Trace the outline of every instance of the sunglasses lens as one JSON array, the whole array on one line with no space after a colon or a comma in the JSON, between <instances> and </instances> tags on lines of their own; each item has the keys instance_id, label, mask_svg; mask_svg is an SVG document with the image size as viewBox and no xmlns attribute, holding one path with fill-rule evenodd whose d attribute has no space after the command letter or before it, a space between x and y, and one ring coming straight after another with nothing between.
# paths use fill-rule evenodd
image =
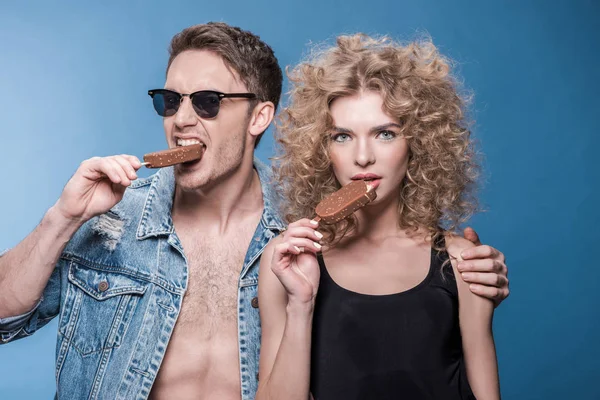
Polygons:
<instances>
[{"instance_id":1,"label":"sunglasses lens","mask_svg":"<svg viewBox=\"0 0 600 400\"><path fill-rule=\"evenodd\" d=\"M166 117L174 115L177 111L179 107L180 103L180 98L177 94L168 92L156 92L153 96L153 104L156 111L160 116Z\"/></svg>"},{"instance_id":2,"label":"sunglasses lens","mask_svg":"<svg viewBox=\"0 0 600 400\"><path fill-rule=\"evenodd\" d=\"M220 103L220 99L217 93L207 92L200 92L195 94L192 99L192 104L196 112L200 117L205 118L212 118L216 117L219 111Z\"/></svg>"}]
</instances>

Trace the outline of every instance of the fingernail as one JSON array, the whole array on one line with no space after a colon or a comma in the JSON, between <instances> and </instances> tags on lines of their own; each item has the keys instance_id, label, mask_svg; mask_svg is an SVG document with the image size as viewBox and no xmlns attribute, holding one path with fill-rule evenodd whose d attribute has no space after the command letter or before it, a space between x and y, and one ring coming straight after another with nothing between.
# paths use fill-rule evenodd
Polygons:
<instances>
[{"instance_id":1,"label":"fingernail","mask_svg":"<svg viewBox=\"0 0 600 400\"><path fill-rule=\"evenodd\" d=\"M303 252L302 251L299 247L295 246L294 245L295 250L299 252Z\"/></svg>"},{"instance_id":2,"label":"fingernail","mask_svg":"<svg viewBox=\"0 0 600 400\"><path fill-rule=\"evenodd\" d=\"M465 263L461 262L459 262L457 266L457 269L462 272L463 271L465 267Z\"/></svg>"},{"instance_id":3,"label":"fingernail","mask_svg":"<svg viewBox=\"0 0 600 400\"><path fill-rule=\"evenodd\" d=\"M476 285L472 284L470 285L469 286L470 290L474 292L477 292L478 290Z\"/></svg>"},{"instance_id":4,"label":"fingernail","mask_svg":"<svg viewBox=\"0 0 600 400\"><path fill-rule=\"evenodd\" d=\"M317 249L321 249L322 247L319 243L315 242L314 241L314 245Z\"/></svg>"},{"instance_id":5,"label":"fingernail","mask_svg":"<svg viewBox=\"0 0 600 400\"><path fill-rule=\"evenodd\" d=\"M318 222L313 220L310 220L310 223L313 225L318 226Z\"/></svg>"},{"instance_id":6,"label":"fingernail","mask_svg":"<svg viewBox=\"0 0 600 400\"><path fill-rule=\"evenodd\" d=\"M467 281L471 279L471 275L468 273L462 273L461 275L463 279L463 280Z\"/></svg>"},{"instance_id":7,"label":"fingernail","mask_svg":"<svg viewBox=\"0 0 600 400\"><path fill-rule=\"evenodd\" d=\"M468 250L464 250L466 251L461 252L461 257L464 258L469 258L470 252Z\"/></svg>"},{"instance_id":8,"label":"fingernail","mask_svg":"<svg viewBox=\"0 0 600 400\"><path fill-rule=\"evenodd\" d=\"M315 231L315 235L320 239L324 238L323 237L323 234L317 231Z\"/></svg>"}]
</instances>

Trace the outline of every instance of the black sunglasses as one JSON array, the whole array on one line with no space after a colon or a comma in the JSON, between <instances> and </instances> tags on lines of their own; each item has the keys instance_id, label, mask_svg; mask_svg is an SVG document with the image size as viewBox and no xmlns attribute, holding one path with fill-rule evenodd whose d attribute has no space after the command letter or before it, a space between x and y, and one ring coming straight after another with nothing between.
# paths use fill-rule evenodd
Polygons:
<instances>
[{"instance_id":1,"label":"black sunglasses","mask_svg":"<svg viewBox=\"0 0 600 400\"><path fill-rule=\"evenodd\" d=\"M225 98L245 98L252 99L257 97L252 93L230 93L228 94L210 90L205 90L199 91L189 94L182 94L166 89L156 89L147 91L153 100L153 105L157 113L163 117L168 117L176 114L184 97L189 97L196 113L202 118L215 118L219 112L221 100Z\"/></svg>"}]
</instances>

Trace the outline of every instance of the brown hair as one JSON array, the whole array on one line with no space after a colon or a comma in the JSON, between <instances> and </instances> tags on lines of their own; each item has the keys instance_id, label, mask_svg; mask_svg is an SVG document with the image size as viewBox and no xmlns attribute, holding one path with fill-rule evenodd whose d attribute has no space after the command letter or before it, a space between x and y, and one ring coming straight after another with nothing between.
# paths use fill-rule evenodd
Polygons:
<instances>
[{"instance_id":1,"label":"brown hair","mask_svg":"<svg viewBox=\"0 0 600 400\"><path fill-rule=\"evenodd\" d=\"M333 121L329 109L330 102L335 98L354 95L366 90L378 92L382 96L384 111L398 120L402 126L401 133L409 143L409 160L406 175L399 190L399 226L411 232L424 229L436 239L446 230L454 230L476 210L476 199L473 193L479 169L465 114L468 97L459 95L457 82L450 73L450 61L440 54L429 38L400 46L386 37L374 38L361 34L338 37L336 45L322 51L315 51L309 60L300 64L288 73L292 87L289 106L282 111L276 135L280 147L276 163L276 175L287 200L283 211L288 222L314 215L315 206L326 196L340 188L332 169L328 149ZM321 226L330 245L356 225L356 219L352 217L333 226Z\"/></svg>"},{"instance_id":2,"label":"brown hair","mask_svg":"<svg viewBox=\"0 0 600 400\"><path fill-rule=\"evenodd\" d=\"M189 27L174 36L169 47L169 58L167 71L175 57L186 50L209 50L222 57L227 66L235 70L250 92L256 94L259 101L271 101L277 110L282 88L282 71L271 47L261 40L260 37L248 31L219 22L210 22ZM250 111L255 106L256 102L250 102ZM261 136L256 139L255 146L259 143Z\"/></svg>"}]
</instances>

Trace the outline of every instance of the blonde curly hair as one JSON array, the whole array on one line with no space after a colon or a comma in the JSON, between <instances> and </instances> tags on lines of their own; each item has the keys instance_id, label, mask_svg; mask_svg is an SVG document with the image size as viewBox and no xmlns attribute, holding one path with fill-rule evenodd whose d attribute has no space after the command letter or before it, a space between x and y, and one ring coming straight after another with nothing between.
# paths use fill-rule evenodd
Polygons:
<instances>
[{"instance_id":1,"label":"blonde curly hair","mask_svg":"<svg viewBox=\"0 0 600 400\"><path fill-rule=\"evenodd\" d=\"M328 107L332 100L366 91L376 91L382 95L384 111L397 119L402 127L401 133L407 140L409 147L409 159L407 172L399 191L399 227L415 233L419 230L428 232L434 240L447 231L454 231L478 209L474 191L479 169L466 115L466 107L471 97L458 92L460 85L450 73L451 62L440 53L428 37L402 46L387 37L376 38L361 34L337 37L336 46L314 52L308 60L287 71L292 87L289 104L282 112L277 123L276 136L279 151L274 159L275 173L285 199L283 207L285 219L290 222L306 217L312 217L316 206L324 197L341 188L333 172L328 151L333 121ZM357 219L353 216L333 226L321 226L327 244L332 245L356 226Z\"/></svg>"}]
</instances>

